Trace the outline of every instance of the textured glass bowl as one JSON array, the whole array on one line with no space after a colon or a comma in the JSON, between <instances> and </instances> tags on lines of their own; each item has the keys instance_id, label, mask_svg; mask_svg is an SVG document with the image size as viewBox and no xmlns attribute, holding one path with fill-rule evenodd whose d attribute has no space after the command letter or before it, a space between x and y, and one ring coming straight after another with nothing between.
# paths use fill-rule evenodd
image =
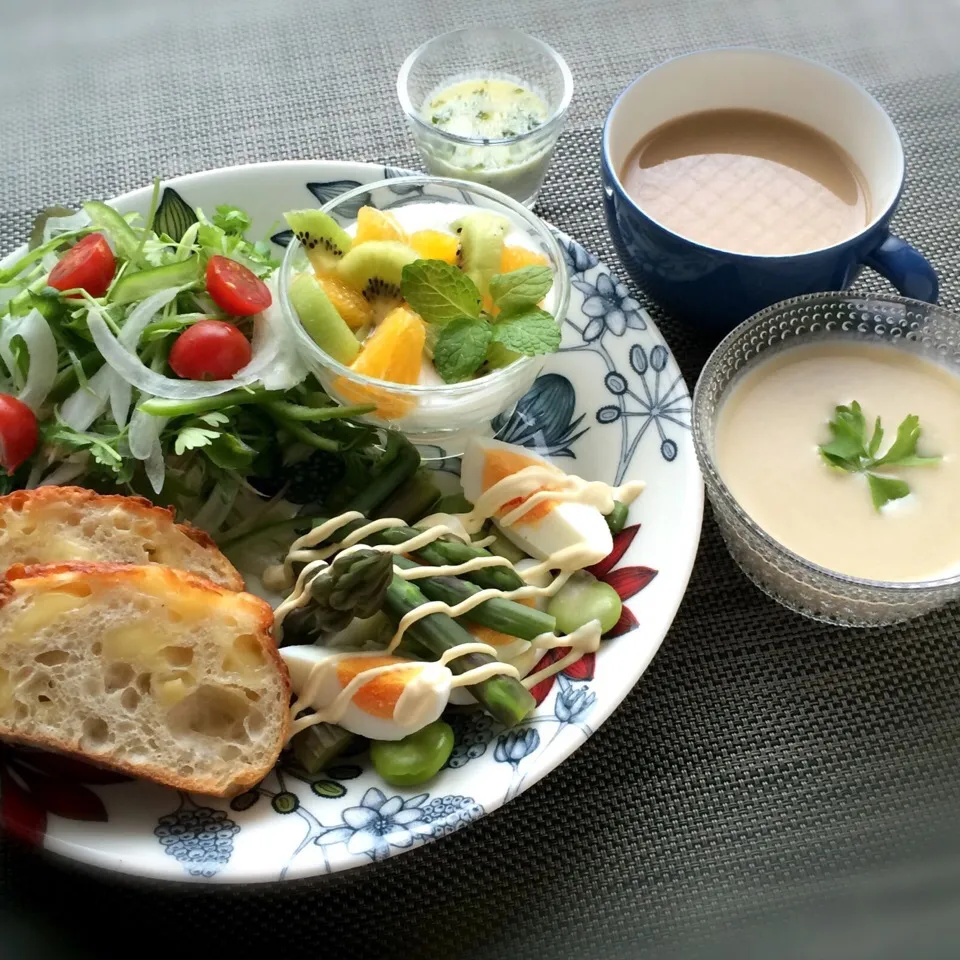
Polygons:
<instances>
[{"instance_id":1,"label":"textured glass bowl","mask_svg":"<svg viewBox=\"0 0 960 960\"><path fill-rule=\"evenodd\" d=\"M714 514L731 556L759 588L785 606L808 617L826 622L859 627L887 625L919 616L960 597L960 576L917 582L884 582L849 577L805 560L768 535L742 509L718 473L714 457L714 439L718 412L730 388L755 364L797 344L830 341L887 343L931 360L960 376L960 317L934 305L903 298L866 298L844 293L823 293L794 298L774 305L739 325L720 343L707 362L695 388L692 415L694 444Z\"/></svg>"},{"instance_id":2,"label":"textured glass bowl","mask_svg":"<svg viewBox=\"0 0 960 960\"><path fill-rule=\"evenodd\" d=\"M530 207L534 204L566 117L573 90L572 74L563 58L548 44L514 29L503 27L471 27L446 33L428 41L408 56L398 73L398 95L412 135L425 167L431 174L474 181L492 186ZM440 130L423 119L422 110L426 101L445 87L462 79L513 79L539 96L547 107L547 120L533 131L496 140L462 136Z\"/></svg>"},{"instance_id":3,"label":"textured glass bowl","mask_svg":"<svg viewBox=\"0 0 960 960\"><path fill-rule=\"evenodd\" d=\"M461 454L470 435L493 435L491 421L500 414L509 412L532 385L543 366L543 356L524 358L480 378L456 384L429 386L399 384L360 375L322 351L302 326L289 298L289 284L296 273L311 269L301 242L294 237L288 245L280 271L279 296L284 315L296 339L301 356L330 396L342 404L378 402L379 408L362 419L379 426L399 429L420 447L424 459L438 459ZM569 302L570 282L565 258L550 228L525 207L494 190L475 184L426 176L402 176L371 183L343 193L321 208L346 229L355 223L359 207L365 204L385 211L416 203L475 206L507 217L530 242L533 248L546 257L555 279L546 305L560 323L565 316Z\"/></svg>"}]
</instances>

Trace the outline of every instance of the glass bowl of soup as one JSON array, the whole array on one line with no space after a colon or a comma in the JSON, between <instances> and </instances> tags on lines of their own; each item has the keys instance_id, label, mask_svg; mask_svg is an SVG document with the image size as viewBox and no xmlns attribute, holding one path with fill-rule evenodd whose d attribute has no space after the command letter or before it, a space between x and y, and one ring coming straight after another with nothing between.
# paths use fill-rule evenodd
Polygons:
<instances>
[{"instance_id":1,"label":"glass bowl of soup","mask_svg":"<svg viewBox=\"0 0 960 960\"><path fill-rule=\"evenodd\" d=\"M692 416L695 447L716 521L734 560L759 588L788 608L815 619L850 626L877 626L908 620L960 597L960 346L960 317L938 306L903 298L875 298L824 292L783 301L753 316L730 333L711 355L695 388Z\"/></svg>"}]
</instances>

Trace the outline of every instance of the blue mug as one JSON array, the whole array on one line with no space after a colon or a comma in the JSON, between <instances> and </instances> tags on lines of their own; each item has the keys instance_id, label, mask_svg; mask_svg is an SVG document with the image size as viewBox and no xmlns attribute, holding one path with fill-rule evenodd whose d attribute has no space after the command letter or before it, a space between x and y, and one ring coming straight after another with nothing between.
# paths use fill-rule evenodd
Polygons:
<instances>
[{"instance_id":1,"label":"blue mug","mask_svg":"<svg viewBox=\"0 0 960 960\"><path fill-rule=\"evenodd\" d=\"M877 101L850 79L829 68L800 57L759 49L725 48L677 57L643 74L622 92L607 115L602 138L602 180L608 225L622 259L638 284L677 317L707 330L723 332L772 303L802 294L849 288L865 264L883 275L905 296L934 303L938 297L936 272L919 252L889 232L888 225L898 205L904 182L904 154L895 126ZM818 130L845 149L860 168L870 195L872 219L860 232L839 244L790 255L751 255L702 245L669 229L649 216L626 192L620 174L634 145L661 124L694 112L723 108L748 108L786 115Z\"/></svg>"}]
</instances>

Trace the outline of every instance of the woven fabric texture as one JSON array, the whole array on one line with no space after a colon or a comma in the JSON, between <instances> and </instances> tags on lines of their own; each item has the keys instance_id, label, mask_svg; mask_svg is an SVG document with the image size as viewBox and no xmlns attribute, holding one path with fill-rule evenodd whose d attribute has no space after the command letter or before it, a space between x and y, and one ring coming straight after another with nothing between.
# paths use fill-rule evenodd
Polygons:
<instances>
[{"instance_id":1,"label":"woven fabric texture","mask_svg":"<svg viewBox=\"0 0 960 960\"><path fill-rule=\"evenodd\" d=\"M237 948L348 958L810 957L819 960L960 955L960 712L960 615L953 608L900 628L865 633L830 628L793 616L753 589L728 558L708 511L697 565L676 621L652 666L618 711L574 757L507 808L448 839L359 872L280 888L221 890L158 888L86 874L0 845L0 917L16 918L10 956L115 956L125 925L160 934L184 956ZM489 0L474 10L436 0L234 0L58 3L3 0L0 9L0 253L16 247L40 207L118 194L150 180L225 165L284 158L362 159L416 166L395 96L395 73L405 55L431 34L472 23L512 24L543 37L566 55L577 83L574 104L537 211L613 265L618 263L603 221L597 172L600 126L616 93L635 75L667 57L708 46L750 44L807 54L855 76L882 101L903 134L909 183L894 228L928 254L941 274L943 304L960 308L960 66L960 8L950 0L566 0ZM650 306L692 385L711 346ZM882 292L885 283L865 275L863 286ZM55 939L24 947L42 929Z\"/></svg>"}]
</instances>

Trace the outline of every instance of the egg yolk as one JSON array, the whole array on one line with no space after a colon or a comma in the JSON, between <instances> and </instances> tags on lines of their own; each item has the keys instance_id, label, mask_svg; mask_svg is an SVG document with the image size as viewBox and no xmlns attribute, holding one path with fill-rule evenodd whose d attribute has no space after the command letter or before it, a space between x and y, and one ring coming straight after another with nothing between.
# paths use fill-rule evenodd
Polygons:
<instances>
[{"instance_id":1,"label":"egg yolk","mask_svg":"<svg viewBox=\"0 0 960 960\"><path fill-rule=\"evenodd\" d=\"M382 666L410 662L410 668L387 671L374 676L364 683L352 697L352 702L363 711L374 717L385 719L393 719L397 702L402 694L407 683L418 674L420 666L397 656L385 655L369 657L351 657L340 660L336 666L337 678L342 690L359 674Z\"/></svg>"},{"instance_id":2,"label":"egg yolk","mask_svg":"<svg viewBox=\"0 0 960 960\"><path fill-rule=\"evenodd\" d=\"M486 491L503 479L516 473L529 466L540 466L541 462L509 450L490 450L485 454L482 481L482 489ZM553 500L544 500L525 512L516 523L528 524L538 522L548 515L558 503ZM506 502L496 514L501 518L523 504L528 497L517 497ZM562 489L559 485L543 484L540 490L555 490Z\"/></svg>"}]
</instances>

